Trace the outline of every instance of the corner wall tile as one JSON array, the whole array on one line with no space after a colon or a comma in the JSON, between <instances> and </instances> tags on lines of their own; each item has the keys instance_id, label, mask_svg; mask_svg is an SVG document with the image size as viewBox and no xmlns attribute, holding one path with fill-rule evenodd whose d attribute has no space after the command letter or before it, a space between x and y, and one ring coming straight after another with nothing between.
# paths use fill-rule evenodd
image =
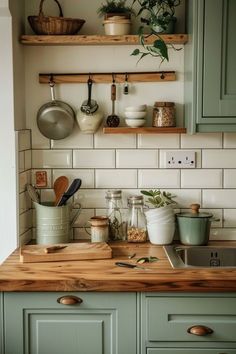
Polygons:
<instances>
[{"instance_id":1,"label":"corner wall tile","mask_svg":"<svg viewBox=\"0 0 236 354\"><path fill-rule=\"evenodd\" d=\"M181 188L222 188L222 170L212 169L193 169L189 170L185 169L181 169Z\"/></svg>"},{"instance_id":2,"label":"corner wall tile","mask_svg":"<svg viewBox=\"0 0 236 354\"><path fill-rule=\"evenodd\" d=\"M236 188L236 169L225 169L224 172L224 188Z\"/></svg>"},{"instance_id":3,"label":"corner wall tile","mask_svg":"<svg viewBox=\"0 0 236 354\"><path fill-rule=\"evenodd\" d=\"M236 165L235 150L231 149L232 150L225 150L221 149L221 150L217 149L213 150L202 150L202 167L205 168L236 168Z\"/></svg>"},{"instance_id":4,"label":"corner wall tile","mask_svg":"<svg viewBox=\"0 0 236 354\"><path fill-rule=\"evenodd\" d=\"M73 167L76 168L114 168L115 166L115 151L113 150L77 150L73 151Z\"/></svg>"},{"instance_id":5,"label":"corner wall tile","mask_svg":"<svg viewBox=\"0 0 236 354\"><path fill-rule=\"evenodd\" d=\"M202 207L207 208L236 208L236 190L228 189L210 189L208 190L204 190L202 191L203 199Z\"/></svg>"},{"instance_id":6,"label":"corner wall tile","mask_svg":"<svg viewBox=\"0 0 236 354\"><path fill-rule=\"evenodd\" d=\"M32 238L32 229L28 230L19 237L19 246L22 246L30 242Z\"/></svg>"},{"instance_id":7,"label":"corner wall tile","mask_svg":"<svg viewBox=\"0 0 236 354\"><path fill-rule=\"evenodd\" d=\"M31 134L30 130L21 130L17 132L18 134L18 150L20 151L29 150L31 147Z\"/></svg>"},{"instance_id":8,"label":"corner wall tile","mask_svg":"<svg viewBox=\"0 0 236 354\"><path fill-rule=\"evenodd\" d=\"M32 153L32 168L36 169L45 168L71 168L72 166L72 151L70 150L33 150Z\"/></svg>"},{"instance_id":9,"label":"corner wall tile","mask_svg":"<svg viewBox=\"0 0 236 354\"><path fill-rule=\"evenodd\" d=\"M26 190L26 184L32 183L31 182L31 171L29 170L26 171L19 174L19 193L20 193Z\"/></svg>"},{"instance_id":10,"label":"corner wall tile","mask_svg":"<svg viewBox=\"0 0 236 354\"><path fill-rule=\"evenodd\" d=\"M236 133L224 133L224 148L236 148Z\"/></svg>"},{"instance_id":11,"label":"corner wall tile","mask_svg":"<svg viewBox=\"0 0 236 354\"><path fill-rule=\"evenodd\" d=\"M181 134L181 148L222 148L222 133L197 133L193 135L185 134Z\"/></svg>"},{"instance_id":12,"label":"corner wall tile","mask_svg":"<svg viewBox=\"0 0 236 354\"><path fill-rule=\"evenodd\" d=\"M158 167L158 151L154 150L142 150L138 149L132 150L127 150L123 149L125 150L117 150L116 153L116 167L119 168L153 168Z\"/></svg>"},{"instance_id":13,"label":"corner wall tile","mask_svg":"<svg viewBox=\"0 0 236 354\"><path fill-rule=\"evenodd\" d=\"M174 169L175 170L165 169L146 169L144 170L139 170L138 173L138 187L141 188L151 188L155 189L164 188L180 188L180 170Z\"/></svg>"},{"instance_id":14,"label":"corner wall tile","mask_svg":"<svg viewBox=\"0 0 236 354\"><path fill-rule=\"evenodd\" d=\"M28 150L24 152L25 169L26 170L31 169L32 167L32 151L30 150Z\"/></svg>"},{"instance_id":15,"label":"corner wall tile","mask_svg":"<svg viewBox=\"0 0 236 354\"><path fill-rule=\"evenodd\" d=\"M25 192L23 192L19 194L19 213L21 214L25 212L30 209L31 209L31 200L27 191Z\"/></svg>"},{"instance_id":16,"label":"corner wall tile","mask_svg":"<svg viewBox=\"0 0 236 354\"><path fill-rule=\"evenodd\" d=\"M168 134L160 135L162 134L152 135L147 134L149 135L140 134L139 136L138 134L138 148L171 148L176 149L180 148L180 135L178 134Z\"/></svg>"},{"instance_id":17,"label":"corner wall tile","mask_svg":"<svg viewBox=\"0 0 236 354\"><path fill-rule=\"evenodd\" d=\"M223 213L224 217L224 227L232 227L236 228L236 208L234 209L224 209Z\"/></svg>"}]
</instances>

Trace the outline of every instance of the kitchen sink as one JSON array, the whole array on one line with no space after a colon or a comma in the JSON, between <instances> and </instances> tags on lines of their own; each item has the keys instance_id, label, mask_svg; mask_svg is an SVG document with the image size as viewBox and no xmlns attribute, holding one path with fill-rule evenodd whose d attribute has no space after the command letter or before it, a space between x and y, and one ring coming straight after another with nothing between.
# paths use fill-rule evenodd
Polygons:
<instances>
[{"instance_id":1,"label":"kitchen sink","mask_svg":"<svg viewBox=\"0 0 236 354\"><path fill-rule=\"evenodd\" d=\"M172 267L175 268L208 268L212 267L225 268L236 268L236 247L206 246L192 246L168 245L163 247Z\"/></svg>"}]
</instances>

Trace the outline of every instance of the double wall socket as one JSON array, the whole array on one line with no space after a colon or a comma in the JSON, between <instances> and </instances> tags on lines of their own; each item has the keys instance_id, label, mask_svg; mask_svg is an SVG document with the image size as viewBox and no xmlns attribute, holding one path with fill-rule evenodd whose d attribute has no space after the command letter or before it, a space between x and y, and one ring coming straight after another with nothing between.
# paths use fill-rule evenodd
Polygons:
<instances>
[{"instance_id":1,"label":"double wall socket","mask_svg":"<svg viewBox=\"0 0 236 354\"><path fill-rule=\"evenodd\" d=\"M174 150L169 150L171 151L166 151L165 160L165 161L166 168L195 168L196 166L196 155L195 151L179 150L178 151Z\"/></svg>"}]
</instances>

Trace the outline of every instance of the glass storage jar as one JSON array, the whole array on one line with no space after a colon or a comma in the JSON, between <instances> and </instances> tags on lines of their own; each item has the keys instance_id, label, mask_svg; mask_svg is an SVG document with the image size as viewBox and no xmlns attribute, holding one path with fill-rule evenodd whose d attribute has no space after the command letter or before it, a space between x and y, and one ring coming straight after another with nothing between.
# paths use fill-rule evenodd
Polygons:
<instances>
[{"instance_id":1,"label":"glass storage jar","mask_svg":"<svg viewBox=\"0 0 236 354\"><path fill-rule=\"evenodd\" d=\"M128 214L127 235L127 241L130 242L146 242L147 238L146 218L145 217L143 209L144 203L143 196L132 196L128 198Z\"/></svg>"},{"instance_id":2,"label":"glass storage jar","mask_svg":"<svg viewBox=\"0 0 236 354\"><path fill-rule=\"evenodd\" d=\"M176 126L175 113L175 103L173 102L155 102L153 110L153 115L152 126L155 127L172 127Z\"/></svg>"},{"instance_id":3,"label":"glass storage jar","mask_svg":"<svg viewBox=\"0 0 236 354\"><path fill-rule=\"evenodd\" d=\"M114 241L117 240L125 240L126 238L126 226L127 224L124 219L124 216L122 200L122 194L121 190L108 190L106 193L107 211L107 215L109 219L109 239Z\"/></svg>"}]
</instances>

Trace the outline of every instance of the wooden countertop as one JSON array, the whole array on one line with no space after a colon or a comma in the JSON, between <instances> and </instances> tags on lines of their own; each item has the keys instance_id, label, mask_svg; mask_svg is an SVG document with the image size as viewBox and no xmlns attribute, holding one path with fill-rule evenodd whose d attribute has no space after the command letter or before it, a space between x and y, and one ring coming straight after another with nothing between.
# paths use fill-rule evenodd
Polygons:
<instances>
[{"instance_id":1,"label":"wooden countertop","mask_svg":"<svg viewBox=\"0 0 236 354\"><path fill-rule=\"evenodd\" d=\"M156 246L148 243L140 244L129 244L125 242L111 243L113 251L113 258L104 260L76 261L35 263L21 263L19 260L19 250L16 250L0 267L0 291L116 291L129 292L133 291L178 292L236 292L236 269L173 269L169 263L162 246ZM119 261L135 263L135 260L144 256L154 256L159 258L158 262L142 264L149 270L123 268L116 266L115 262ZM136 257L130 260L128 256L136 252ZM236 241L229 244L236 246Z\"/></svg>"}]
</instances>

